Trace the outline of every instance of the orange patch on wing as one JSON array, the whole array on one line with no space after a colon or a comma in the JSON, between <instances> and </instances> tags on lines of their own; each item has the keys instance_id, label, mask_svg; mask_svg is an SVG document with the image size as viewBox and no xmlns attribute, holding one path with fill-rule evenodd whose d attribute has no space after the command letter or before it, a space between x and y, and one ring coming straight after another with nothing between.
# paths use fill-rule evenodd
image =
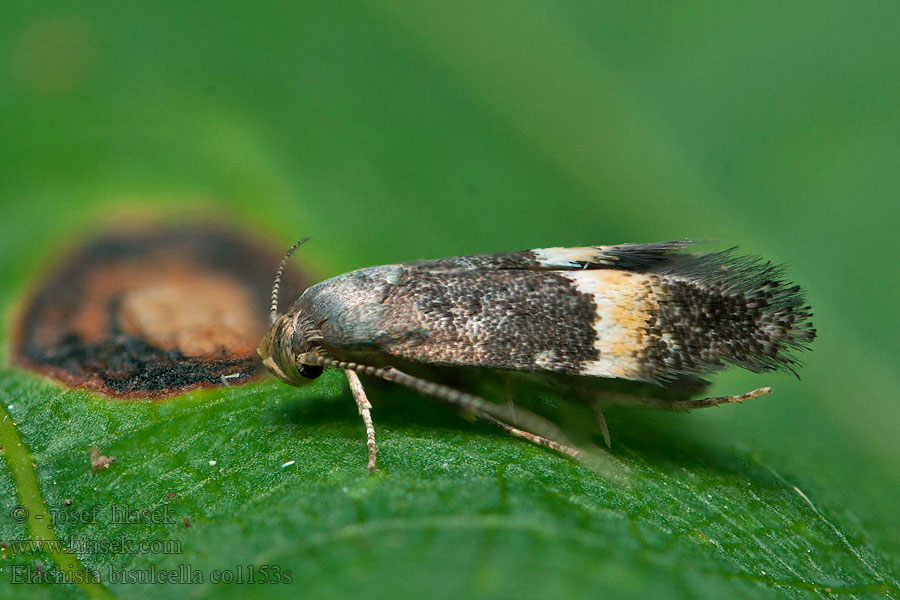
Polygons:
<instances>
[{"instance_id":1,"label":"orange patch on wing","mask_svg":"<svg viewBox=\"0 0 900 600\"><path fill-rule=\"evenodd\" d=\"M657 294L654 290L656 276L613 270L592 270L588 271L575 271L565 274L576 286L580 292L592 295L597 306L597 315L594 325L596 333L595 346L599 352L599 359L585 364L582 369L582 373L613 377L640 378L643 366L642 360L649 342L647 335L647 323L658 308Z\"/></svg>"}]
</instances>

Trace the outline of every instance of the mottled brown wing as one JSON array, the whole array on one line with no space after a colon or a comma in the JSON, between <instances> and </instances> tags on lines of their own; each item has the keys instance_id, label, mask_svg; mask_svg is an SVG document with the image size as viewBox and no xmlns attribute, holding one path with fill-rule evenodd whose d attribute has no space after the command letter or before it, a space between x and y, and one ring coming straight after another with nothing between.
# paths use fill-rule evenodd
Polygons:
<instances>
[{"instance_id":1,"label":"mottled brown wing","mask_svg":"<svg viewBox=\"0 0 900 600\"><path fill-rule=\"evenodd\" d=\"M752 257L734 257L730 251L701 255L674 253L683 243L670 242L639 250L631 245L610 249L561 249L463 257L362 269L316 285L301 297L301 311L320 325L328 350L349 360L380 355L439 365L473 366L524 371L546 371L598 377L613 377L662 383L684 376L703 375L735 364L756 372L796 366L793 351L805 349L816 334L809 320L811 313L798 287L784 282L782 269ZM616 267L600 267L600 257L615 257ZM564 269L549 269L553 263L570 265Z\"/></svg>"}]
</instances>

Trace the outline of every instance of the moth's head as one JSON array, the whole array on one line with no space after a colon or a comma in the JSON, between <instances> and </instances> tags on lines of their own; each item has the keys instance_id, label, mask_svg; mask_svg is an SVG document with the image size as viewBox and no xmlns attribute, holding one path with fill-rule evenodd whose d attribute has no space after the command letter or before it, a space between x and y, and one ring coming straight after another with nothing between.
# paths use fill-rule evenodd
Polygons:
<instances>
[{"instance_id":1,"label":"moth's head","mask_svg":"<svg viewBox=\"0 0 900 600\"><path fill-rule=\"evenodd\" d=\"M282 315L278 315L278 293L281 280L287 260L296 249L309 238L302 238L286 252L277 271L273 286L269 321L270 327L257 349L257 354L268 369L281 380L292 385L300 385L308 380L319 376L323 370L322 366L311 365L302 363L302 357L314 351L313 340L321 337L305 318L297 311Z\"/></svg>"},{"instance_id":2,"label":"moth's head","mask_svg":"<svg viewBox=\"0 0 900 600\"><path fill-rule=\"evenodd\" d=\"M257 353L269 371L286 383L293 385L300 385L320 375L324 369L320 366L303 364L300 358L315 350L311 338L310 331L302 325L304 321L295 312L279 316L264 337L257 349Z\"/></svg>"}]
</instances>

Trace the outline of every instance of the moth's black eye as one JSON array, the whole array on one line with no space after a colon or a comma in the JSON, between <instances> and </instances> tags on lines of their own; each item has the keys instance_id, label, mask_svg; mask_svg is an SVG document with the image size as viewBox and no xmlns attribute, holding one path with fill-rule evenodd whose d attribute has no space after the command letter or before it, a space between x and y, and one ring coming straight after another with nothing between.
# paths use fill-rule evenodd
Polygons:
<instances>
[{"instance_id":1,"label":"moth's black eye","mask_svg":"<svg viewBox=\"0 0 900 600\"><path fill-rule=\"evenodd\" d=\"M308 379L312 379L316 378L321 375L323 371L323 367L319 366L307 365L298 365L298 371L301 376Z\"/></svg>"}]
</instances>

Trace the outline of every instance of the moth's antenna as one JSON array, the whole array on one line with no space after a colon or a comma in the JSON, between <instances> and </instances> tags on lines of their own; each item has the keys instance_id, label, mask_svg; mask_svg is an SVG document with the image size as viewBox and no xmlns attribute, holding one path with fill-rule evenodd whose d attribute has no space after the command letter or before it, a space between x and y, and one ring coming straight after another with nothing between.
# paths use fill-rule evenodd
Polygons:
<instances>
[{"instance_id":1,"label":"moth's antenna","mask_svg":"<svg viewBox=\"0 0 900 600\"><path fill-rule=\"evenodd\" d=\"M334 367L380 378L396 383L441 400L462 409L470 411L478 418L511 434L565 453L577 458L582 453L567 443L565 436L558 427L537 414L519 408L513 416L507 407L495 404L477 396L407 374L392 367L381 368L306 354L298 357L300 362L321 367ZM509 425L505 421L514 419L532 431L541 431L541 436Z\"/></svg>"},{"instance_id":2,"label":"moth's antenna","mask_svg":"<svg viewBox=\"0 0 900 600\"><path fill-rule=\"evenodd\" d=\"M270 326L274 324L278 317L278 295L281 282L286 263L289 258L297 248L309 239L309 236L306 236L296 242L285 254L282 259L276 274L272 290L269 323Z\"/></svg>"}]
</instances>

